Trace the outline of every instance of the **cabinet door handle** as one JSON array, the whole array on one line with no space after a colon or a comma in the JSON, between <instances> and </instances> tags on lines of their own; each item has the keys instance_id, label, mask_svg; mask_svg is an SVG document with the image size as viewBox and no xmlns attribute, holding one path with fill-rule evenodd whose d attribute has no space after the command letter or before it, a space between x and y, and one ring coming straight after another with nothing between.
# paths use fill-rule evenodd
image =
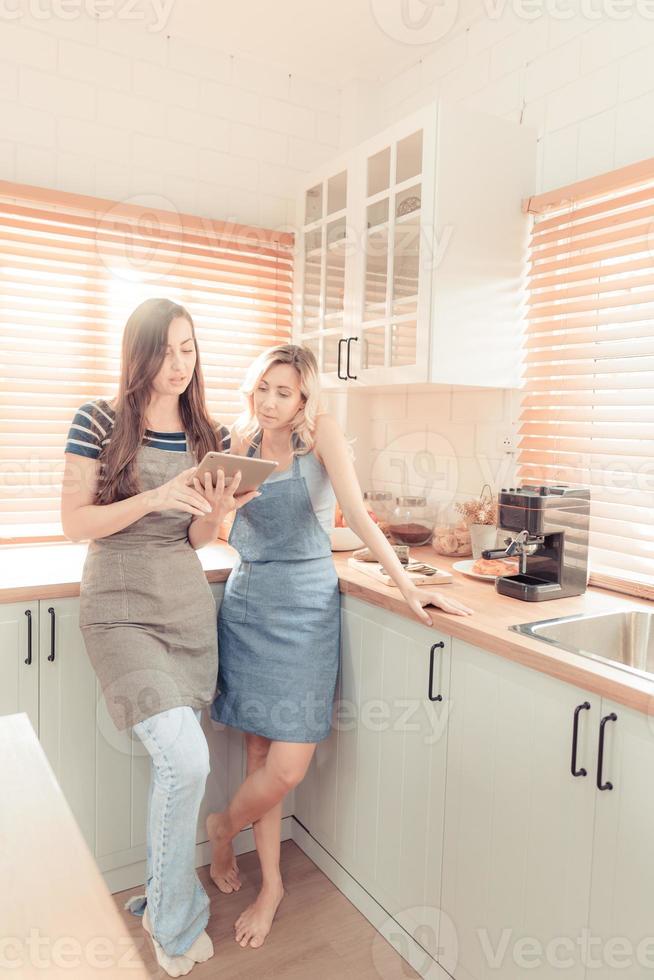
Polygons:
<instances>
[{"instance_id":1,"label":"cabinet door handle","mask_svg":"<svg viewBox=\"0 0 654 980\"><path fill-rule=\"evenodd\" d=\"M26 610L25 615L27 618L28 629L27 638L27 657L24 662L27 666L32 664L32 615L31 610Z\"/></svg>"},{"instance_id":2,"label":"cabinet door handle","mask_svg":"<svg viewBox=\"0 0 654 980\"><path fill-rule=\"evenodd\" d=\"M578 737L579 715L582 710L590 710L591 706L589 702L586 701L576 707L574 713L573 730L572 747L571 772L574 777L586 777L587 771L584 767L577 769L577 749Z\"/></svg>"},{"instance_id":3,"label":"cabinet door handle","mask_svg":"<svg viewBox=\"0 0 654 980\"><path fill-rule=\"evenodd\" d=\"M429 685L428 683L428 696L431 701L442 701L442 695L433 695L433 682L435 658L435 650L439 648L444 649L445 644L442 640L432 645L430 652Z\"/></svg>"},{"instance_id":4,"label":"cabinet door handle","mask_svg":"<svg viewBox=\"0 0 654 980\"><path fill-rule=\"evenodd\" d=\"M341 372L342 350L342 345L346 343L346 338L341 338L338 342L338 351L337 372L337 376L339 380L347 380L347 374L342 376Z\"/></svg>"},{"instance_id":5,"label":"cabinet door handle","mask_svg":"<svg viewBox=\"0 0 654 980\"><path fill-rule=\"evenodd\" d=\"M51 650L49 655L47 659L52 663L55 659L55 638L56 616L55 611L53 607L49 607L47 611L50 615L51 619Z\"/></svg>"},{"instance_id":6,"label":"cabinet door handle","mask_svg":"<svg viewBox=\"0 0 654 980\"><path fill-rule=\"evenodd\" d=\"M359 337L349 337L347 340L347 347L346 370L346 374L347 378L353 380L357 380L357 376L355 376L350 373L350 359L351 351L350 344L354 341L358 341Z\"/></svg>"},{"instance_id":7,"label":"cabinet door handle","mask_svg":"<svg viewBox=\"0 0 654 980\"><path fill-rule=\"evenodd\" d=\"M617 714L613 712L602 718L600 722L599 741L598 756L597 779L597 788L602 791L607 790L613 790L613 783L609 781L603 783L603 775L602 771L603 767L605 725L607 721L617 721Z\"/></svg>"}]
</instances>

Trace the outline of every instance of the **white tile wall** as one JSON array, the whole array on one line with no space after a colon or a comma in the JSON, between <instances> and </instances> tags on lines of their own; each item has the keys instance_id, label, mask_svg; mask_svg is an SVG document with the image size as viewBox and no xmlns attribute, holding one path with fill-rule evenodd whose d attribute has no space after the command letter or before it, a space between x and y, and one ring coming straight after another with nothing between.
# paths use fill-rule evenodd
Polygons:
<instances>
[{"instance_id":1,"label":"white tile wall","mask_svg":"<svg viewBox=\"0 0 654 980\"><path fill-rule=\"evenodd\" d=\"M85 20L7 21L0 25L0 177L117 199L158 194L180 210L272 227L293 226L296 188L301 177L339 150L441 94L471 107L533 126L540 136L537 192L654 155L654 21L648 0L624 0L611 6L609 0L549 2L534 0L460 0L456 25L406 71L377 85L363 79L349 82L344 99L339 87L289 75L283 69L198 46L133 23ZM427 490L432 498L446 500L478 493L484 481L498 487L511 482L513 457L501 452L501 437L515 427L519 403L516 392L460 389L402 390L331 396L329 402L355 438L356 464L362 484L403 492ZM547 16L546 9L561 10L561 16Z\"/></svg>"},{"instance_id":2,"label":"white tile wall","mask_svg":"<svg viewBox=\"0 0 654 980\"><path fill-rule=\"evenodd\" d=\"M635 1L619 8L628 14L623 22L610 15L611 4L585 4L592 14L605 7L599 18L575 12L575 0L555 5L574 14L571 18L541 16L529 22L515 12L522 10L519 2L493 3L487 1L466 19L462 4L456 26L411 68L381 86L378 117L384 125L442 95L471 108L523 122L539 132L538 192L654 156L654 6ZM438 478L429 491L434 498L477 494L485 481L497 488L513 483L515 457L500 450L503 434L517 431L519 393L507 391L452 389L412 394L361 393L349 398L348 429L357 436L356 467L364 487L418 492L429 487L429 467L433 467ZM524 9L543 10L546 4L524 3ZM427 453L421 457L419 447L426 443ZM426 466L427 476L416 472ZM649 19L637 11L650 11ZM498 17L488 15L496 8Z\"/></svg>"},{"instance_id":3,"label":"white tile wall","mask_svg":"<svg viewBox=\"0 0 654 980\"><path fill-rule=\"evenodd\" d=\"M538 129L540 162L537 192L554 187L559 180L580 179L654 155L654 129L646 124L654 88L654 6L646 0L628 0L623 4L569 0L564 3L517 0L493 3L486 0L465 16L463 10L451 31L408 70L386 82L380 93L383 121L390 122L441 94L492 114L520 119Z\"/></svg>"},{"instance_id":4,"label":"white tile wall","mask_svg":"<svg viewBox=\"0 0 654 980\"><path fill-rule=\"evenodd\" d=\"M343 392L327 397L328 408L341 418L353 440L355 466L363 489L389 490L396 495L409 494L426 495L436 509L451 506L455 501L478 495L484 483L489 483L494 490L511 484L515 473L514 455L503 450L502 441L506 435L516 434L514 421L518 408L518 393L513 391L451 387L419 390L403 386L397 389L369 392L352 390L347 396L347 410L343 412Z\"/></svg>"},{"instance_id":5,"label":"white tile wall","mask_svg":"<svg viewBox=\"0 0 654 980\"><path fill-rule=\"evenodd\" d=\"M165 31L149 32L145 23L77 17L69 21L53 16L42 20L30 19L28 4L21 4L21 21L0 17L0 178L121 200L144 195L162 197L172 208L219 219L253 223L269 227L293 227L296 190L302 175L338 151L341 135L341 88L291 76L281 68L265 65L168 36Z\"/></svg>"}]
</instances>

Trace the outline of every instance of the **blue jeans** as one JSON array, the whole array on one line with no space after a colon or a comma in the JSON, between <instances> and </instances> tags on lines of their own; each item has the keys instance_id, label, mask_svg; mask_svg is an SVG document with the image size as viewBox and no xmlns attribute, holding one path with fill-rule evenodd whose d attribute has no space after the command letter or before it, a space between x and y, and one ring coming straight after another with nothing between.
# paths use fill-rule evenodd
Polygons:
<instances>
[{"instance_id":1,"label":"blue jeans","mask_svg":"<svg viewBox=\"0 0 654 980\"><path fill-rule=\"evenodd\" d=\"M166 953L172 956L184 954L207 926L210 901L195 871L196 826L210 766L208 745L200 723L201 711L187 706L180 706L156 714L133 726L133 730L143 743L152 760L147 830L146 901L127 903L131 912L142 915L147 903L151 931Z\"/></svg>"}]
</instances>

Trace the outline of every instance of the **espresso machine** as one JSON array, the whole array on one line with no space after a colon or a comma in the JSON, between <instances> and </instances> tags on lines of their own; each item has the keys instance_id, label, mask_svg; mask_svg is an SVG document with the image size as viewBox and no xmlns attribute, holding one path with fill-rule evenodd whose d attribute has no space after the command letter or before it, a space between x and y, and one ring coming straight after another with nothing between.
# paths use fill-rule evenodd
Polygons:
<instances>
[{"instance_id":1,"label":"espresso machine","mask_svg":"<svg viewBox=\"0 0 654 980\"><path fill-rule=\"evenodd\" d=\"M575 488L565 485L535 487L529 486L501 490L498 500L498 527L513 534L505 539L506 549L483 550L482 558L490 559L519 556L519 574L500 576L496 581L496 589L498 593L529 601L538 601L580 595L586 591L588 574L588 541L590 506L590 492L588 488Z\"/></svg>"}]
</instances>

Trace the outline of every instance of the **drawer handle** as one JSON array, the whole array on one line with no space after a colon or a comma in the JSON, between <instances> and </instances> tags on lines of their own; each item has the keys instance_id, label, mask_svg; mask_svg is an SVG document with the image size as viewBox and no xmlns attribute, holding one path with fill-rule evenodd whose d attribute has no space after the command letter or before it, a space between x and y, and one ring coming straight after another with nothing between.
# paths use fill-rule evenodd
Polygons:
<instances>
[{"instance_id":1,"label":"drawer handle","mask_svg":"<svg viewBox=\"0 0 654 980\"><path fill-rule=\"evenodd\" d=\"M582 767L577 770L577 747L578 739L579 713L583 710L590 710L591 706L589 702L586 701L576 707L574 713L573 729L572 748L571 771L574 777L583 777L587 776L587 770Z\"/></svg>"},{"instance_id":2,"label":"drawer handle","mask_svg":"<svg viewBox=\"0 0 654 980\"><path fill-rule=\"evenodd\" d=\"M51 619L51 650L47 660L54 663L55 657L55 630L56 616L55 611L53 607L49 607L47 611L50 615Z\"/></svg>"},{"instance_id":3,"label":"drawer handle","mask_svg":"<svg viewBox=\"0 0 654 980\"><path fill-rule=\"evenodd\" d=\"M347 380L347 375L342 375L341 372L342 348L342 345L347 342L345 338L341 338L338 342L338 351L337 372L337 376L339 380Z\"/></svg>"},{"instance_id":4,"label":"drawer handle","mask_svg":"<svg viewBox=\"0 0 654 980\"><path fill-rule=\"evenodd\" d=\"M429 684L428 687L428 696L431 701L442 701L442 694L433 695L433 682L435 658L435 650L439 648L443 650L445 645L443 640L432 645L430 652Z\"/></svg>"},{"instance_id":5,"label":"drawer handle","mask_svg":"<svg viewBox=\"0 0 654 980\"><path fill-rule=\"evenodd\" d=\"M601 719L600 724L597 776L597 788L602 791L607 790L613 790L613 784L609 781L603 783L603 766L604 744L605 726L607 721L617 721L617 714L613 712Z\"/></svg>"},{"instance_id":6,"label":"drawer handle","mask_svg":"<svg viewBox=\"0 0 654 980\"><path fill-rule=\"evenodd\" d=\"M31 610L26 610L25 615L27 618L28 627L27 638L27 657L24 662L27 666L32 664L32 615Z\"/></svg>"},{"instance_id":7,"label":"drawer handle","mask_svg":"<svg viewBox=\"0 0 654 980\"><path fill-rule=\"evenodd\" d=\"M351 350L350 345L353 341L357 342L359 338L357 337L349 337L347 340L347 347L346 370L346 375L347 379L357 380L357 376L352 375L350 372L350 360Z\"/></svg>"}]
</instances>

